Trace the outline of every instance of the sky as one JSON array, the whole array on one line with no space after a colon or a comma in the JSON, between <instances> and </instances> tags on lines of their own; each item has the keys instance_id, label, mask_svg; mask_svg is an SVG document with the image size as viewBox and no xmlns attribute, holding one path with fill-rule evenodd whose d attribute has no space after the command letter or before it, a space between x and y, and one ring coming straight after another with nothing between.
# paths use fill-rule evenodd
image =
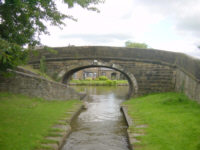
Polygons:
<instances>
[{"instance_id":1,"label":"sky","mask_svg":"<svg viewBox=\"0 0 200 150\"><path fill-rule=\"evenodd\" d=\"M86 10L77 5L70 9L65 5L60 2L57 3L58 9L62 12L75 17L79 21L74 21L66 19L65 21L66 25L61 28L50 26L47 23L50 35L42 35L41 40L42 44L53 47L60 47L72 45L77 46L109 46L124 47L126 41L145 43L151 48L170 51L185 53L194 57L200 58L200 51L197 47L200 43L200 0L125 0L105 0L105 3L97 5L96 6L100 11L100 13Z\"/></svg>"}]
</instances>

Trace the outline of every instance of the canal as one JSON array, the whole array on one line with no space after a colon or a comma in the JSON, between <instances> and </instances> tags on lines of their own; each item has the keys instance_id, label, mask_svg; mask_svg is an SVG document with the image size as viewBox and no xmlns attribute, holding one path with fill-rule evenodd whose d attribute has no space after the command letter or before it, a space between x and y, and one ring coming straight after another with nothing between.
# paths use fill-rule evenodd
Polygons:
<instances>
[{"instance_id":1,"label":"canal","mask_svg":"<svg viewBox=\"0 0 200 150\"><path fill-rule=\"evenodd\" d=\"M62 150L129 150L129 148L126 130L127 130L127 125L124 119L123 115L120 110L120 105L125 99L126 95L128 92L128 86L117 86L119 87L112 86L108 87L104 86L105 87L99 86L72 86L78 91L85 92L90 95L87 101L86 100L87 109L81 112L77 118L71 125L73 130L63 147Z\"/></svg>"}]
</instances>

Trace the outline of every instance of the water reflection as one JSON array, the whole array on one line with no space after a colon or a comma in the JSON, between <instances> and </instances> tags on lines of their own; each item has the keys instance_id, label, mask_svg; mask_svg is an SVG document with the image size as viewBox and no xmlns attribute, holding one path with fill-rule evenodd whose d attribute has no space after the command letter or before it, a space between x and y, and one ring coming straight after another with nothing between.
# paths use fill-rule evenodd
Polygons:
<instances>
[{"instance_id":1,"label":"water reflection","mask_svg":"<svg viewBox=\"0 0 200 150\"><path fill-rule=\"evenodd\" d=\"M128 150L128 144L127 140L126 133L127 126L123 117L120 111L120 103L125 99L123 99L128 92L128 87L102 87L98 86L88 87L74 87L79 91L86 92L91 95L89 100L88 98L87 105L88 109L82 112L77 119L73 122L72 126L73 130L72 134L70 135L62 149L63 150Z\"/></svg>"}]
</instances>

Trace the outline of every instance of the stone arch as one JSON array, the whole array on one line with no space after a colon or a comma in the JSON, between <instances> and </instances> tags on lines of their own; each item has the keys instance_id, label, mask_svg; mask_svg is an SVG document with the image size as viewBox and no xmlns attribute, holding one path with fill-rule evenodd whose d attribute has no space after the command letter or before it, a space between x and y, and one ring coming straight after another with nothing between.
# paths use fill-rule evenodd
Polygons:
<instances>
[{"instance_id":1,"label":"stone arch","mask_svg":"<svg viewBox=\"0 0 200 150\"><path fill-rule=\"evenodd\" d=\"M129 84L129 91L127 97L130 98L130 97L137 96L138 92L138 86L137 81L134 75L118 64L114 64L109 62L104 62L99 60L95 60L85 61L83 59L83 63L79 62L79 63L68 66L67 67L66 69L61 71L59 74L59 76L62 76L62 83L63 83L67 84L70 79L70 78L74 73L78 71L86 68L97 67L103 67L112 69L118 71L124 75L127 79Z\"/></svg>"}]
</instances>

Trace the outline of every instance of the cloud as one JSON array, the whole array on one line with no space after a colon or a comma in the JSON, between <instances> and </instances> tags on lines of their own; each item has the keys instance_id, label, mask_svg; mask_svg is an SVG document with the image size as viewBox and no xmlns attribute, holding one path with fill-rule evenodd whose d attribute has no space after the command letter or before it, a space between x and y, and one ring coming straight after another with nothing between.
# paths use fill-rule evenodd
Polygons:
<instances>
[{"instance_id":1,"label":"cloud","mask_svg":"<svg viewBox=\"0 0 200 150\"><path fill-rule=\"evenodd\" d=\"M173 21L175 29L178 31L183 32L186 34L191 35L191 34L197 37L199 37L200 35L200 10L199 8L200 4L200 0L162 0L158 1L152 0L134 0L136 5L140 5L144 7L149 10L149 12L158 14L158 13L163 15L163 16L169 20Z\"/></svg>"},{"instance_id":2,"label":"cloud","mask_svg":"<svg viewBox=\"0 0 200 150\"><path fill-rule=\"evenodd\" d=\"M124 46L125 41L130 40L134 42L142 42L146 43L153 48L187 53L195 56L200 55L200 50L197 50L197 46L200 42L199 38L200 34L200 0L129 0L117 1L115 0L106 0L105 3L97 6L101 12L99 13L88 11L76 6L71 9L67 9L67 7L61 3L58 5L59 9L73 16L79 20L76 22L66 20L67 25L62 31L58 28L48 26L51 36L42 36L41 39L43 44L51 46L66 46L70 44L75 45L94 45L117 46Z\"/></svg>"},{"instance_id":3,"label":"cloud","mask_svg":"<svg viewBox=\"0 0 200 150\"><path fill-rule=\"evenodd\" d=\"M114 34L75 34L61 35L60 38L65 39L80 39L87 42L88 43L107 43L117 40L124 41L128 40L132 38L132 36L128 34L112 33Z\"/></svg>"},{"instance_id":4,"label":"cloud","mask_svg":"<svg viewBox=\"0 0 200 150\"><path fill-rule=\"evenodd\" d=\"M189 32L187 33L195 36L199 38L200 34L200 20L196 18L200 18L200 14L196 14L192 16L187 16L181 19L176 25L176 29L179 30Z\"/></svg>"}]
</instances>

